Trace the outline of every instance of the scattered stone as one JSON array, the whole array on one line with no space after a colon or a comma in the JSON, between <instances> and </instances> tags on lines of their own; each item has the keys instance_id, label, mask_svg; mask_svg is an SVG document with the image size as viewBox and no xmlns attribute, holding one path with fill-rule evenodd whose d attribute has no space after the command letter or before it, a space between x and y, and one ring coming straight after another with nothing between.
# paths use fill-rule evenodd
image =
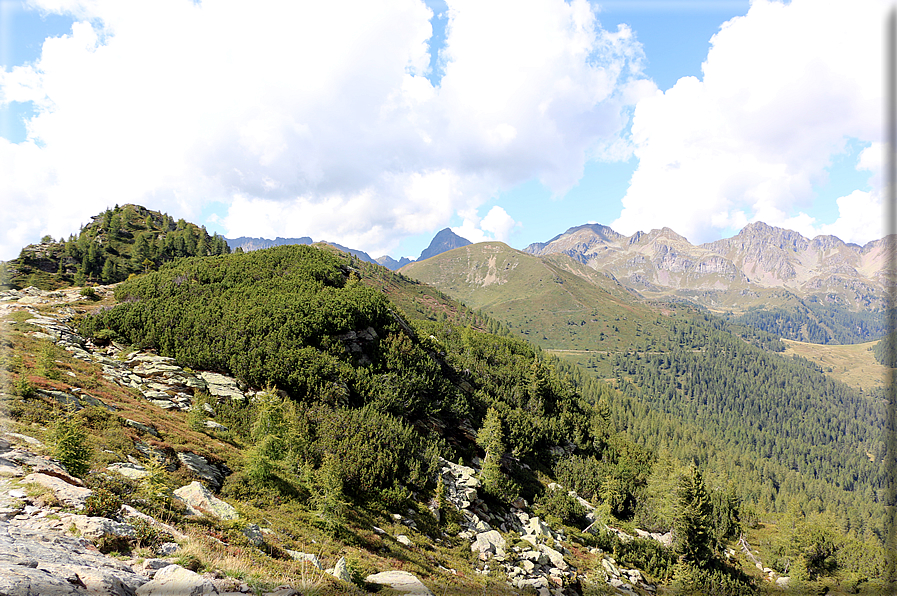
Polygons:
<instances>
[{"instance_id":1,"label":"scattered stone","mask_svg":"<svg viewBox=\"0 0 897 596\"><path fill-rule=\"evenodd\" d=\"M405 535L401 534L396 537L397 542L407 547L412 547L413 545L412 541Z\"/></svg>"},{"instance_id":2,"label":"scattered stone","mask_svg":"<svg viewBox=\"0 0 897 596\"><path fill-rule=\"evenodd\" d=\"M6 433L4 436L12 438L17 440L36 447L41 447L42 443L37 439L23 434L15 433Z\"/></svg>"},{"instance_id":3,"label":"scattered stone","mask_svg":"<svg viewBox=\"0 0 897 596\"><path fill-rule=\"evenodd\" d=\"M214 496L212 492L197 481L179 488L174 491L174 495L186 504L188 513L192 515L201 515L205 514L227 520L236 520L239 516L235 508L222 500Z\"/></svg>"},{"instance_id":4,"label":"scattered stone","mask_svg":"<svg viewBox=\"0 0 897 596\"><path fill-rule=\"evenodd\" d=\"M221 432L228 431L228 427L225 426L212 420L205 420L204 423L205 428Z\"/></svg>"},{"instance_id":5,"label":"scattered stone","mask_svg":"<svg viewBox=\"0 0 897 596\"><path fill-rule=\"evenodd\" d=\"M263 534L260 528L257 524L248 524L243 531L243 534L249 539L250 543L259 548L263 547L265 543Z\"/></svg>"},{"instance_id":6,"label":"scattered stone","mask_svg":"<svg viewBox=\"0 0 897 596\"><path fill-rule=\"evenodd\" d=\"M181 452L176 455L180 462L188 468L194 475L203 480L216 491L220 489L226 475L219 466L211 464L203 457L191 452Z\"/></svg>"},{"instance_id":7,"label":"scattered stone","mask_svg":"<svg viewBox=\"0 0 897 596\"><path fill-rule=\"evenodd\" d=\"M649 532L640 529L636 529L636 534L642 538L650 538L659 542L663 545L668 548L672 547L673 541L673 537L671 531L664 534ZM727 549L727 551L731 549Z\"/></svg>"},{"instance_id":8,"label":"scattered stone","mask_svg":"<svg viewBox=\"0 0 897 596\"><path fill-rule=\"evenodd\" d=\"M157 438L160 437L159 433L153 428L144 424L128 419L123 422L127 425L138 430L143 433L152 435Z\"/></svg>"},{"instance_id":9,"label":"scattered stone","mask_svg":"<svg viewBox=\"0 0 897 596\"><path fill-rule=\"evenodd\" d=\"M503 553L506 546L506 542L499 532L494 530L476 534L475 542L471 544L471 551L480 553L482 555Z\"/></svg>"},{"instance_id":10,"label":"scattered stone","mask_svg":"<svg viewBox=\"0 0 897 596\"><path fill-rule=\"evenodd\" d=\"M83 596L87 594L103 594L118 595L133 594L147 580L134 572L131 567L115 559L100 554L83 538L76 538L40 529L0 521L0 594L23 595Z\"/></svg>"},{"instance_id":11,"label":"scattered stone","mask_svg":"<svg viewBox=\"0 0 897 596\"><path fill-rule=\"evenodd\" d=\"M370 575L365 578L366 583L376 584L389 587L398 592L412 596L434 596L432 592L414 575L408 572L392 570Z\"/></svg>"},{"instance_id":12,"label":"scattered stone","mask_svg":"<svg viewBox=\"0 0 897 596\"><path fill-rule=\"evenodd\" d=\"M236 380L221 374L203 371L200 375L207 385L207 389L208 393L218 398L229 399L240 401L244 400L245 396L237 385Z\"/></svg>"},{"instance_id":13,"label":"scattered stone","mask_svg":"<svg viewBox=\"0 0 897 596\"><path fill-rule=\"evenodd\" d=\"M324 570L319 559L316 555L293 550L285 549L285 552L293 559L297 561L311 563L316 568L320 570Z\"/></svg>"},{"instance_id":14,"label":"scattered stone","mask_svg":"<svg viewBox=\"0 0 897 596\"><path fill-rule=\"evenodd\" d=\"M171 556L177 553L180 547L177 543L173 542L167 542L158 546L156 550L157 553L162 556Z\"/></svg>"},{"instance_id":15,"label":"scattered stone","mask_svg":"<svg viewBox=\"0 0 897 596\"><path fill-rule=\"evenodd\" d=\"M175 595L192 596L205 596L219 593L211 581L193 572L178 565L170 565L157 571L152 581L141 586L136 592L136 596L171 596Z\"/></svg>"},{"instance_id":16,"label":"scattered stone","mask_svg":"<svg viewBox=\"0 0 897 596\"><path fill-rule=\"evenodd\" d=\"M111 463L107 466L107 470L114 471L128 478L138 480L146 477L150 474L144 466L127 462Z\"/></svg>"},{"instance_id":17,"label":"scattered stone","mask_svg":"<svg viewBox=\"0 0 897 596\"><path fill-rule=\"evenodd\" d=\"M68 523L73 524L81 536L90 540L95 541L108 538L119 538L130 539L135 537L135 528L131 525L122 523L103 517L91 517L83 515L71 515L66 518Z\"/></svg>"},{"instance_id":18,"label":"scattered stone","mask_svg":"<svg viewBox=\"0 0 897 596\"><path fill-rule=\"evenodd\" d=\"M570 567L565 561L562 554L558 551L546 545L539 545L539 551L547 556L552 566L561 570L566 570Z\"/></svg>"},{"instance_id":19,"label":"scattered stone","mask_svg":"<svg viewBox=\"0 0 897 596\"><path fill-rule=\"evenodd\" d=\"M325 571L327 573L342 581L350 583L352 582L351 574L349 573L345 557L341 557L333 568Z\"/></svg>"}]
</instances>

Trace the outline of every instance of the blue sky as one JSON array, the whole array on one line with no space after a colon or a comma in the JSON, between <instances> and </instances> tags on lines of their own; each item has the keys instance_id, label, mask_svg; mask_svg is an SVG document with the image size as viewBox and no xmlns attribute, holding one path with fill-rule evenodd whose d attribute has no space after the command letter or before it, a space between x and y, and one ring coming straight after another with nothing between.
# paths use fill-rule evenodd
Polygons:
<instances>
[{"instance_id":1,"label":"blue sky","mask_svg":"<svg viewBox=\"0 0 897 596\"><path fill-rule=\"evenodd\" d=\"M11 173L0 193L4 213L0 258L13 258L21 246L46 234L66 237L100 209L133 201L195 221L227 236L312 236L379 254L416 257L438 230L448 226L471 240L500 239L519 249L587 222L602 222L626 234L668 225L696 243L734 234L749 221L761 220L812 235L829 232L859 244L880 237L880 19L885 3L871 0L717 1L643 0L600 2L549 0L479 2L469 0L393 0L378 6L355 1L316 6L261 2L249 13L235 2L174 0L124 10L115 1L0 0L0 167Z\"/></svg>"}]
</instances>

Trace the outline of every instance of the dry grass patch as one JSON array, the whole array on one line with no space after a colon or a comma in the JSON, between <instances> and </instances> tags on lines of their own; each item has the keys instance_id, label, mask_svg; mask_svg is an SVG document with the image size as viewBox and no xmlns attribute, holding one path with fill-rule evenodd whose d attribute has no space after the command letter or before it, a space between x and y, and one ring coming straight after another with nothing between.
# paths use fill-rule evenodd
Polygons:
<instances>
[{"instance_id":1,"label":"dry grass patch","mask_svg":"<svg viewBox=\"0 0 897 596\"><path fill-rule=\"evenodd\" d=\"M819 365L830 376L852 387L868 391L884 388L885 375L888 369L875 360L872 349L875 342L847 345L822 345L783 339L786 346L785 356L797 355L812 361Z\"/></svg>"}]
</instances>

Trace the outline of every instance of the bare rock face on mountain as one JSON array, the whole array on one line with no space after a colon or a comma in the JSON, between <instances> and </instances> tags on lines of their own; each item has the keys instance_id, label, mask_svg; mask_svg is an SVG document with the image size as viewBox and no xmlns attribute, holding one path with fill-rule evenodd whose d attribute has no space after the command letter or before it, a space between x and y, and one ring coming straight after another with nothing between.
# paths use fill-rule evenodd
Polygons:
<instances>
[{"instance_id":1,"label":"bare rock face on mountain","mask_svg":"<svg viewBox=\"0 0 897 596\"><path fill-rule=\"evenodd\" d=\"M406 257L401 257L398 261L387 255L385 255L375 259L377 263L393 271L397 270L413 261Z\"/></svg>"},{"instance_id":2,"label":"bare rock face on mountain","mask_svg":"<svg viewBox=\"0 0 897 596\"><path fill-rule=\"evenodd\" d=\"M636 233L628 238L603 225L595 224L575 227L545 243L532 244L524 251L539 256L563 253L597 270L611 275L624 285L648 296L682 296L713 306L745 308L768 299L770 290L778 290L798 296L855 310L877 309L883 305L885 281L889 274L885 268L887 251L891 238L874 241L862 247L844 242L833 236L819 236L810 240L796 232L757 222L747 226L734 237L696 246L669 228Z\"/></svg>"},{"instance_id":3,"label":"bare rock face on mountain","mask_svg":"<svg viewBox=\"0 0 897 596\"><path fill-rule=\"evenodd\" d=\"M420 261L427 259L452 249L469 245L471 242L463 238L452 232L450 228L446 228L438 232L428 247L423 251L418 259Z\"/></svg>"}]
</instances>

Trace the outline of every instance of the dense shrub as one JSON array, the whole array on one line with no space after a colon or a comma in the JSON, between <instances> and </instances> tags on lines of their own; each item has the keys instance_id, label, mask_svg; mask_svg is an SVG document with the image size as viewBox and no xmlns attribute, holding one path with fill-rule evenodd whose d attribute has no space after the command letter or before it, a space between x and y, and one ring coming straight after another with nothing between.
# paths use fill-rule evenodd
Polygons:
<instances>
[{"instance_id":1,"label":"dense shrub","mask_svg":"<svg viewBox=\"0 0 897 596\"><path fill-rule=\"evenodd\" d=\"M584 506L568 494L567 490L559 488L553 490L549 488L534 504L535 511L540 515L552 520L556 520L570 526L582 527L587 512Z\"/></svg>"},{"instance_id":2,"label":"dense shrub","mask_svg":"<svg viewBox=\"0 0 897 596\"><path fill-rule=\"evenodd\" d=\"M424 439L412 428L393 416L379 412L373 407L367 406L360 409L322 408L315 413L315 431L316 439L311 447L317 460L322 461L329 457L332 465L337 468L345 493L357 497L363 497L379 489L387 489L399 482L415 489L422 489L435 472L439 453L438 445L434 441Z\"/></svg>"}]
</instances>

